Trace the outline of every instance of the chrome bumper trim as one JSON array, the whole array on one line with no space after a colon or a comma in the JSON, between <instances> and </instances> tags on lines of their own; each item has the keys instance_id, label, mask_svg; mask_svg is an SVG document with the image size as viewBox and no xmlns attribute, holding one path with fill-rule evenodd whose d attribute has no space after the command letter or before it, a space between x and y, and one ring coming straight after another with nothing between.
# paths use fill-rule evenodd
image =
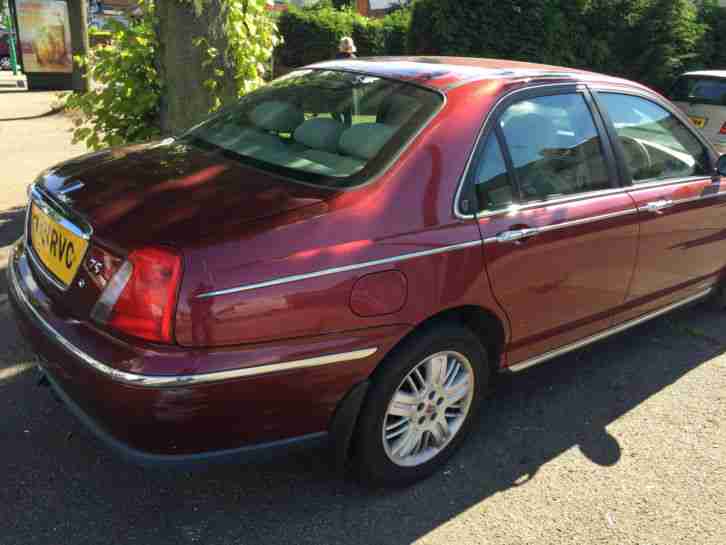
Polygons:
<instances>
[{"instance_id":1,"label":"chrome bumper trim","mask_svg":"<svg viewBox=\"0 0 726 545\"><path fill-rule=\"evenodd\" d=\"M639 317L620 324L614 327L575 342L560 348L555 349L525 361L511 365L501 370L501 372L507 372L516 373L550 360L621 332L664 314L669 312L677 308L704 298L715 289L711 287L696 294L671 304Z\"/></svg>"},{"instance_id":2,"label":"chrome bumper trim","mask_svg":"<svg viewBox=\"0 0 726 545\"><path fill-rule=\"evenodd\" d=\"M296 370L364 359L376 353L378 348L369 348L348 352L277 363L264 364L252 367L198 374L161 376L162 375L148 375L125 372L106 365L80 349L61 335L42 315L33 305L20 284L13 255L11 257L8 269L11 286L24 309L31 314L52 340L60 345L71 354L96 371L115 381L134 386L154 388L167 388L193 386L292 370Z\"/></svg>"}]
</instances>

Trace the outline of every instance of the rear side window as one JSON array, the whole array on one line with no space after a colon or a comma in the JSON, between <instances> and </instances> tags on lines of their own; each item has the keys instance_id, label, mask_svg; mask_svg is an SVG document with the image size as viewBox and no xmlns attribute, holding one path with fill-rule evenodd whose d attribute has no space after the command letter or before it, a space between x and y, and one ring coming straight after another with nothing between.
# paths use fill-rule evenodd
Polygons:
<instances>
[{"instance_id":1,"label":"rear side window","mask_svg":"<svg viewBox=\"0 0 726 545\"><path fill-rule=\"evenodd\" d=\"M502 152L495 134L492 132L487 139L483 148L475 170L474 179L475 188L480 211L492 211L509 207L514 201L513 189L508 175L507 168Z\"/></svg>"},{"instance_id":2,"label":"rear side window","mask_svg":"<svg viewBox=\"0 0 726 545\"><path fill-rule=\"evenodd\" d=\"M523 201L540 200L610 188L611 183L599 136L591 113L582 95L578 93L538 97L514 103L501 115L500 124L513 164Z\"/></svg>"},{"instance_id":3,"label":"rear side window","mask_svg":"<svg viewBox=\"0 0 726 545\"><path fill-rule=\"evenodd\" d=\"M639 97L614 93L600 93L599 96L613 124L619 139L627 167L634 183L684 177L706 175L709 170L708 166L709 162L707 150L693 133L670 112L652 101Z\"/></svg>"},{"instance_id":4,"label":"rear side window","mask_svg":"<svg viewBox=\"0 0 726 545\"><path fill-rule=\"evenodd\" d=\"M715 105L726 105L726 80L718 78L685 76L678 79L669 93L669 98L674 101L702 104Z\"/></svg>"}]
</instances>

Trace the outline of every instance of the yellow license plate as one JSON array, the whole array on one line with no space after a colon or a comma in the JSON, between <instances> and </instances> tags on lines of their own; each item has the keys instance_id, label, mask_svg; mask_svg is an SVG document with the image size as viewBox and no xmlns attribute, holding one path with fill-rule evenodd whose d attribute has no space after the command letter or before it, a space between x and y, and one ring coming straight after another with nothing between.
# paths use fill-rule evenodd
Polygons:
<instances>
[{"instance_id":1,"label":"yellow license plate","mask_svg":"<svg viewBox=\"0 0 726 545\"><path fill-rule=\"evenodd\" d=\"M66 286L71 283L83 258L88 244L86 240L73 233L34 204L31 209L31 242L33 248L45 267Z\"/></svg>"},{"instance_id":2,"label":"yellow license plate","mask_svg":"<svg viewBox=\"0 0 726 545\"><path fill-rule=\"evenodd\" d=\"M694 116L689 116L693 124L698 128L704 128L706 124L706 118Z\"/></svg>"}]
</instances>

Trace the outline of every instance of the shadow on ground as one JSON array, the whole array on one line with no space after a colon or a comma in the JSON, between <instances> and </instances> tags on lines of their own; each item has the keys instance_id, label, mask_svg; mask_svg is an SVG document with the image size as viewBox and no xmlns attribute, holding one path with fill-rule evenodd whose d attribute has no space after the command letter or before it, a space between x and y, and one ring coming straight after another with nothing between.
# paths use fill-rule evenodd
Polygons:
<instances>
[{"instance_id":1,"label":"shadow on ground","mask_svg":"<svg viewBox=\"0 0 726 545\"><path fill-rule=\"evenodd\" d=\"M606 426L723 351L726 343L726 316L698 307L685 309L516 377L502 379L496 394L488 401L469 441L443 472L407 490L370 492L333 474L323 452L314 452L281 461L240 466L226 465L188 472L140 469L120 461L88 434L46 390L36 388L32 371L0 382L0 405L5 423L0 437L5 473L0 493L0 520L4 520L3 543L120 543L171 544L197 542L209 545L225 543L409 543L500 491L534 482L541 467L575 446L606 476L609 470L629 447L607 434ZM0 371L14 362L0 360Z\"/></svg>"},{"instance_id":2,"label":"shadow on ground","mask_svg":"<svg viewBox=\"0 0 726 545\"><path fill-rule=\"evenodd\" d=\"M0 211L0 248L10 245L22 235L24 227L25 211L25 207L14 207Z\"/></svg>"},{"instance_id":3,"label":"shadow on ground","mask_svg":"<svg viewBox=\"0 0 726 545\"><path fill-rule=\"evenodd\" d=\"M5 118L0 118L0 122L23 121L39 119L51 116L57 114L62 109L58 108L52 108L42 113L34 115L28 116L9 117Z\"/></svg>"},{"instance_id":4,"label":"shadow on ground","mask_svg":"<svg viewBox=\"0 0 726 545\"><path fill-rule=\"evenodd\" d=\"M24 228L25 207L15 207L0 211L0 304L2 304L2 295L7 292L7 282L4 265L8 255L10 245L22 236ZM3 328L3 322L0 318L0 328Z\"/></svg>"}]
</instances>

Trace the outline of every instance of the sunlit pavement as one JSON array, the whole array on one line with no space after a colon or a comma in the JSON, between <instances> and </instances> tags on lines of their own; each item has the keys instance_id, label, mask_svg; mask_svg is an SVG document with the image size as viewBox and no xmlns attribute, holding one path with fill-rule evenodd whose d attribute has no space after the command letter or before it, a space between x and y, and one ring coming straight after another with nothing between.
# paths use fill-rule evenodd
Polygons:
<instances>
[{"instance_id":1,"label":"sunlit pavement","mask_svg":"<svg viewBox=\"0 0 726 545\"><path fill-rule=\"evenodd\" d=\"M90 435L45 389L37 386L32 355L16 332L5 295L4 264L0 262L0 468L0 545L61 544L185 544L335 543L538 544L723 544L726 525L726 315L701 306L685 309L516 377L502 379L496 394L488 402L469 442L444 471L407 490L371 492L342 479L331 471L324 453L316 452L277 462L218 466L193 472L140 469L122 462ZM4 163L0 180L0 248L5 248L20 232L25 187L38 171L83 149L69 145L68 120L58 115L38 117L38 103L8 107L7 94L0 93L0 119L16 118L0 122L0 155Z\"/></svg>"},{"instance_id":2,"label":"sunlit pavement","mask_svg":"<svg viewBox=\"0 0 726 545\"><path fill-rule=\"evenodd\" d=\"M24 91L27 87L27 79L22 73L15 74L11 71L0 70L0 90Z\"/></svg>"}]
</instances>

